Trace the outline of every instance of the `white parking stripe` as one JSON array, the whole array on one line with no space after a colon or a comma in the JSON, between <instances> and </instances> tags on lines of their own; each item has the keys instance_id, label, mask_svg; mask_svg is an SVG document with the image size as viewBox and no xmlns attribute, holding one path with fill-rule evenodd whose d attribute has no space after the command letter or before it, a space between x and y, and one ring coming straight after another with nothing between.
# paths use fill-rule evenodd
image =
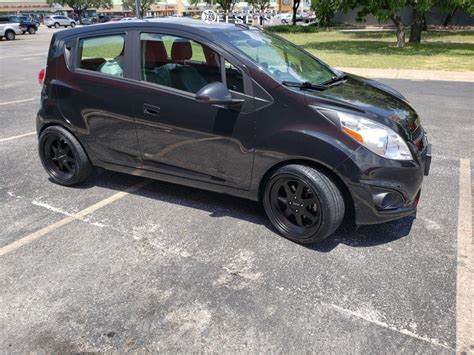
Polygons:
<instances>
[{"instance_id":1,"label":"white parking stripe","mask_svg":"<svg viewBox=\"0 0 474 355\"><path fill-rule=\"evenodd\" d=\"M0 103L0 106L6 105L19 103L31 101L35 100L35 98L28 98L30 99L25 99L13 101L8 102Z\"/></svg>"},{"instance_id":2,"label":"white parking stripe","mask_svg":"<svg viewBox=\"0 0 474 355\"><path fill-rule=\"evenodd\" d=\"M12 140L29 136L34 135L37 133L35 132L29 132L31 133L21 134L23 135L14 136L6 138L0 139L0 142L3 142Z\"/></svg>"},{"instance_id":3,"label":"white parking stripe","mask_svg":"<svg viewBox=\"0 0 474 355\"><path fill-rule=\"evenodd\" d=\"M458 222L457 247L457 286L456 309L456 348L458 354L470 354L474 348L474 295L473 280L474 276L473 253L472 216L472 206L470 160L466 159L460 159L460 166L459 197Z\"/></svg>"},{"instance_id":4,"label":"white parking stripe","mask_svg":"<svg viewBox=\"0 0 474 355\"><path fill-rule=\"evenodd\" d=\"M73 221L82 219L87 215L124 197L130 193L133 193L151 182L153 180L146 180L130 187L123 191L119 192L84 209L71 216L66 217L50 225L28 235L5 246L0 248L0 257L34 241L63 226L68 224Z\"/></svg>"}]
</instances>

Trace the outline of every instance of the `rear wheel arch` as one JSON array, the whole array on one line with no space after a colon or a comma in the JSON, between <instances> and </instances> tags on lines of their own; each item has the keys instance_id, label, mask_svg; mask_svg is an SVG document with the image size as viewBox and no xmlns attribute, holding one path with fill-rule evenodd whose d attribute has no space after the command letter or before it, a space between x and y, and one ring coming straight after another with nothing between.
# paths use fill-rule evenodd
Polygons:
<instances>
[{"instance_id":1,"label":"rear wheel arch","mask_svg":"<svg viewBox=\"0 0 474 355\"><path fill-rule=\"evenodd\" d=\"M53 122L45 124L38 130L37 134L38 138L39 138L42 132L46 129L50 127L55 126L62 128L67 131L78 141L88 158L91 162L93 161L90 156L88 151L81 140L78 137L73 131L63 124L61 124L57 122Z\"/></svg>"}]
</instances>

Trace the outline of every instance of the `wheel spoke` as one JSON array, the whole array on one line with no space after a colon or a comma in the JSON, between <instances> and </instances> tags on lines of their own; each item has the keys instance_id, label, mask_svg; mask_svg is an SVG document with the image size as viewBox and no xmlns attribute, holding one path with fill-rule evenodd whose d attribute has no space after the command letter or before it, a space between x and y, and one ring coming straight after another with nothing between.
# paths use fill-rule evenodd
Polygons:
<instances>
[{"instance_id":1,"label":"wheel spoke","mask_svg":"<svg viewBox=\"0 0 474 355\"><path fill-rule=\"evenodd\" d=\"M311 206L316 204L316 206L318 201L316 197L312 197L312 198L303 199L302 202L303 202L305 206Z\"/></svg>"},{"instance_id":2,"label":"wheel spoke","mask_svg":"<svg viewBox=\"0 0 474 355\"><path fill-rule=\"evenodd\" d=\"M304 214L305 218L309 219L312 223L316 222L317 221L317 217L313 215L309 212L305 213Z\"/></svg>"},{"instance_id":3,"label":"wheel spoke","mask_svg":"<svg viewBox=\"0 0 474 355\"><path fill-rule=\"evenodd\" d=\"M293 194L292 190L291 192L291 188L288 184L288 182L287 182L283 185L285 190L285 191L287 195L287 198L290 198Z\"/></svg>"},{"instance_id":4,"label":"wheel spoke","mask_svg":"<svg viewBox=\"0 0 474 355\"><path fill-rule=\"evenodd\" d=\"M301 198L302 198L303 191L304 185L301 181L298 181L297 186L295 193L295 196L300 199Z\"/></svg>"},{"instance_id":5,"label":"wheel spoke","mask_svg":"<svg viewBox=\"0 0 474 355\"><path fill-rule=\"evenodd\" d=\"M277 197L278 201L279 201L286 205L287 203L287 198L280 196Z\"/></svg>"},{"instance_id":6,"label":"wheel spoke","mask_svg":"<svg viewBox=\"0 0 474 355\"><path fill-rule=\"evenodd\" d=\"M300 214L295 214L297 224L300 226L304 226L302 218L302 215Z\"/></svg>"},{"instance_id":7,"label":"wheel spoke","mask_svg":"<svg viewBox=\"0 0 474 355\"><path fill-rule=\"evenodd\" d=\"M58 168L61 170L65 169L64 168L63 162L59 159L58 161L57 159L58 164Z\"/></svg>"},{"instance_id":8,"label":"wheel spoke","mask_svg":"<svg viewBox=\"0 0 474 355\"><path fill-rule=\"evenodd\" d=\"M70 162L64 161L63 164L64 168L69 172L72 172L72 168L70 164L68 163Z\"/></svg>"},{"instance_id":9,"label":"wheel spoke","mask_svg":"<svg viewBox=\"0 0 474 355\"><path fill-rule=\"evenodd\" d=\"M287 207L284 212L285 216L288 217L294 214L292 210L288 207Z\"/></svg>"},{"instance_id":10,"label":"wheel spoke","mask_svg":"<svg viewBox=\"0 0 474 355\"><path fill-rule=\"evenodd\" d=\"M68 154L70 152L70 148L69 145L66 144L63 150L63 154Z\"/></svg>"}]
</instances>

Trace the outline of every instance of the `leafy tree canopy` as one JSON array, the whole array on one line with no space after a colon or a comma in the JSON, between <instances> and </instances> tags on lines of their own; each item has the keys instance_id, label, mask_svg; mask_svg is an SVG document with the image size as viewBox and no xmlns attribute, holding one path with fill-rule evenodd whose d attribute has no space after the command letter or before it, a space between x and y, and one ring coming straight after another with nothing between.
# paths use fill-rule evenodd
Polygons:
<instances>
[{"instance_id":1,"label":"leafy tree canopy","mask_svg":"<svg viewBox=\"0 0 474 355\"><path fill-rule=\"evenodd\" d=\"M140 7L139 9L142 16L148 11L150 10L151 6L152 5L157 1L155 0L139 0ZM122 0L122 5L124 8L135 12L136 11L135 6L135 0Z\"/></svg>"}]
</instances>

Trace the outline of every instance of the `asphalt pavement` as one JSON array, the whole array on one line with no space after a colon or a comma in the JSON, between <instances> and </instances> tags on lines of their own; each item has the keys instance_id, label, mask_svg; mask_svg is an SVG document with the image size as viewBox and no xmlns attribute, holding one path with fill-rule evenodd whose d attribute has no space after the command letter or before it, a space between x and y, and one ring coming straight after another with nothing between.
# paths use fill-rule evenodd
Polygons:
<instances>
[{"instance_id":1,"label":"asphalt pavement","mask_svg":"<svg viewBox=\"0 0 474 355\"><path fill-rule=\"evenodd\" d=\"M103 171L78 187L69 188L56 185L49 180L38 159L35 116L39 103L38 71L44 66L52 30L42 27L36 35L19 36L15 42L0 41L0 248L5 251L0 257L0 353L128 351L288 352L361 353L452 353L456 350L458 246L460 160L471 162L473 152L473 83L431 81L381 80L402 92L419 112L432 144L434 154L431 173L425 180L417 216L381 225L356 228L347 222L328 240L310 247L294 244L275 233L258 203L181 186ZM31 241L14 249L26 236ZM135 190L126 190L141 183Z\"/></svg>"}]
</instances>

